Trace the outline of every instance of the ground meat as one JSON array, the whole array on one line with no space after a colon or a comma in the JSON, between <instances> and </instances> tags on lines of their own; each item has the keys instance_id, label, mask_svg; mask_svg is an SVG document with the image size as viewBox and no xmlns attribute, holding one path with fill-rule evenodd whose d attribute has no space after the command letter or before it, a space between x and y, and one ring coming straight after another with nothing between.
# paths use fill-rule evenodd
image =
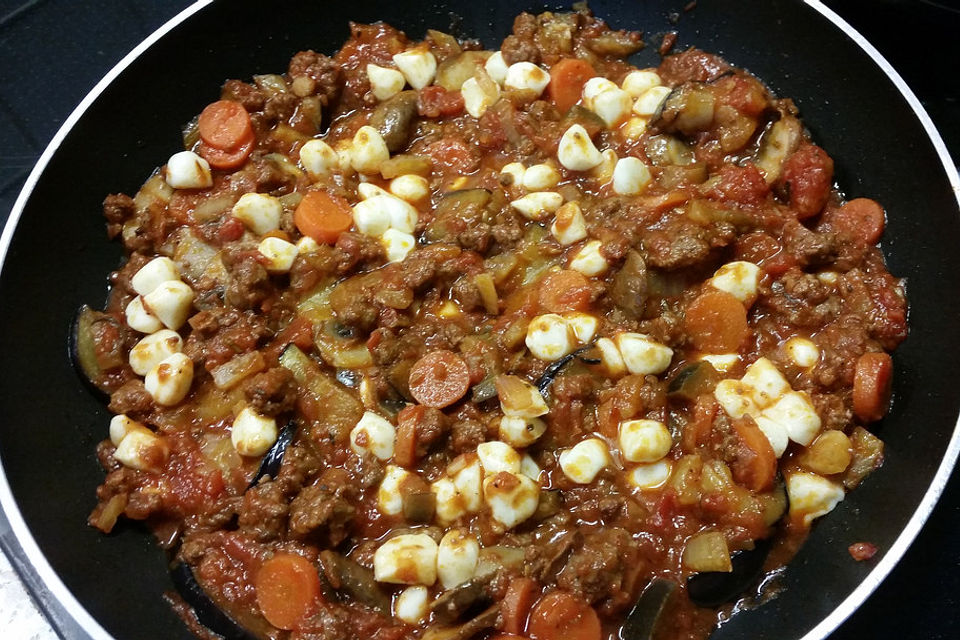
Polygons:
<instances>
[{"instance_id":1,"label":"ground meat","mask_svg":"<svg viewBox=\"0 0 960 640\"><path fill-rule=\"evenodd\" d=\"M145 388L144 383L137 378L129 381L111 394L108 409L115 414L134 414L150 411L154 406L152 398Z\"/></svg>"},{"instance_id":2,"label":"ground meat","mask_svg":"<svg viewBox=\"0 0 960 640\"><path fill-rule=\"evenodd\" d=\"M348 492L346 487L317 484L303 489L292 501L289 508L289 532L294 538L303 539L310 537L319 537L331 547L335 547L348 536L353 523L353 517L356 510L344 494Z\"/></svg>"},{"instance_id":3,"label":"ground meat","mask_svg":"<svg viewBox=\"0 0 960 640\"><path fill-rule=\"evenodd\" d=\"M242 502L239 510L238 525L246 533L257 540L268 541L280 537L286 529L288 509L287 498L283 491L280 482L263 482L244 493Z\"/></svg>"},{"instance_id":4,"label":"ground meat","mask_svg":"<svg viewBox=\"0 0 960 640\"><path fill-rule=\"evenodd\" d=\"M557 586L563 589L580 595L589 602L593 603L603 600L617 601L625 604L631 595L629 591L632 586L627 579L631 562L635 560L635 544L627 530L611 527L585 535L583 543L571 553L562 569L556 577Z\"/></svg>"},{"instance_id":5,"label":"ground meat","mask_svg":"<svg viewBox=\"0 0 960 640\"><path fill-rule=\"evenodd\" d=\"M831 288L822 283L816 276L802 272L797 269L791 269L779 280L772 284L769 296L763 297L762 304L769 309L781 314L786 321L799 327L810 327L821 326L834 319L840 311L840 299L832 294Z\"/></svg>"},{"instance_id":6,"label":"ground meat","mask_svg":"<svg viewBox=\"0 0 960 640\"><path fill-rule=\"evenodd\" d=\"M668 56L662 61L658 72L666 85L676 85L690 81L706 82L718 76L729 69L730 65L717 56L695 48L691 48L683 52Z\"/></svg>"},{"instance_id":7,"label":"ground meat","mask_svg":"<svg viewBox=\"0 0 960 640\"><path fill-rule=\"evenodd\" d=\"M822 234L808 229L796 221L789 221L784 225L783 234L783 240L789 253L796 257L799 266L818 266L832 261L837 253L835 237L831 234Z\"/></svg>"},{"instance_id":8,"label":"ground meat","mask_svg":"<svg viewBox=\"0 0 960 640\"><path fill-rule=\"evenodd\" d=\"M243 255L228 264L229 275L226 293L226 301L231 305L240 309L251 309L256 307L268 297L273 291L273 286L270 281L269 274L253 255Z\"/></svg>"},{"instance_id":9,"label":"ground meat","mask_svg":"<svg viewBox=\"0 0 960 640\"><path fill-rule=\"evenodd\" d=\"M247 384L244 391L248 401L255 410L264 415L274 416L291 411L296 403L298 387L291 372L287 369L282 367L275 367L253 376Z\"/></svg>"},{"instance_id":10,"label":"ground meat","mask_svg":"<svg viewBox=\"0 0 960 640\"><path fill-rule=\"evenodd\" d=\"M666 227L651 230L643 235L643 255L648 266L667 269L673 269L693 265L706 259L710 255L711 245L708 230L696 224L682 220Z\"/></svg>"},{"instance_id":11,"label":"ground meat","mask_svg":"<svg viewBox=\"0 0 960 640\"><path fill-rule=\"evenodd\" d=\"M112 194L107 196L103 203L103 213L108 222L107 229L109 238L113 240L122 230L123 223L135 214L135 206L132 198L124 194Z\"/></svg>"},{"instance_id":12,"label":"ground meat","mask_svg":"<svg viewBox=\"0 0 960 640\"><path fill-rule=\"evenodd\" d=\"M536 64L540 62L541 57L539 48L535 44L534 39L537 29L537 20L534 15L527 13L522 13L514 19L513 34L506 37L500 48L504 61L508 65L526 61Z\"/></svg>"},{"instance_id":13,"label":"ground meat","mask_svg":"<svg viewBox=\"0 0 960 640\"><path fill-rule=\"evenodd\" d=\"M474 451L478 445L486 440L486 430L483 424L475 420L467 419L454 422L451 427L450 444L450 449L453 454L459 454Z\"/></svg>"},{"instance_id":14,"label":"ground meat","mask_svg":"<svg viewBox=\"0 0 960 640\"><path fill-rule=\"evenodd\" d=\"M288 121L294 114L299 103L299 98L294 94L285 92L281 92L269 96L266 101L262 113L264 121L271 124Z\"/></svg>"},{"instance_id":15,"label":"ground meat","mask_svg":"<svg viewBox=\"0 0 960 640\"><path fill-rule=\"evenodd\" d=\"M297 53L290 61L288 72L293 79L303 76L310 77L316 84L313 92L320 97L322 104L326 106L333 103L338 97L342 87L342 80L339 66L333 59L309 50Z\"/></svg>"},{"instance_id":16,"label":"ground meat","mask_svg":"<svg viewBox=\"0 0 960 640\"><path fill-rule=\"evenodd\" d=\"M261 110L266 100L266 96L257 86L238 80L233 79L227 81L224 85L221 91L221 98L225 100L230 100L240 102L248 112L256 112Z\"/></svg>"}]
</instances>

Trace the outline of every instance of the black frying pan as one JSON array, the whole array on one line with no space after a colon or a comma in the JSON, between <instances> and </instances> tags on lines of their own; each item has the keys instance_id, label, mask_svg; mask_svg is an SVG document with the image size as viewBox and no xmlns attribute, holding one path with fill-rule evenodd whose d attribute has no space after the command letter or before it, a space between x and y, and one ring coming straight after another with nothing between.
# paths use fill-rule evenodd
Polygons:
<instances>
[{"instance_id":1,"label":"black frying pan","mask_svg":"<svg viewBox=\"0 0 960 640\"><path fill-rule=\"evenodd\" d=\"M518 11L544 7L506 2L305 2L272 15L279 6L233 0L199 8L130 62L57 138L29 181L0 243L0 255L6 254L0 278L0 349L5 367L0 375L0 500L19 540L52 591L93 637L142 638L191 638L159 595L170 586L163 555L144 530L131 525L106 538L84 524L102 473L92 453L110 418L103 405L81 385L65 356L65 336L74 311L82 303L98 304L104 297L104 276L121 260L119 245L106 243L99 203L107 192L134 192L150 171L180 145L179 127L217 96L223 79L283 70L293 52L306 47L331 52L347 37L347 21L386 20L419 38L427 27L449 28L453 12L462 31L496 47ZM890 216L884 247L892 273L909 277L912 337L896 352L895 408L878 430L887 445L887 464L818 524L802 552L780 577L781 595L758 610L741 613L717 632L717 639L824 637L877 585L910 543L943 486L960 444L953 437L960 405L954 356L960 325L945 303L960 293L958 181L931 126L863 48L831 22L820 7L784 0L748 3L720 0L701 0L694 11L683 13L684 0L635 2L597 1L590 6L617 27L641 28L649 35L678 27L680 46L696 45L721 54L765 79L778 94L795 97L810 129L836 160L838 182L850 197L868 195L885 204ZM845 547L860 539L877 543L883 557L870 563L852 563ZM640 66L657 64L654 46L636 56ZM670 13L682 14L675 26Z\"/></svg>"}]
</instances>

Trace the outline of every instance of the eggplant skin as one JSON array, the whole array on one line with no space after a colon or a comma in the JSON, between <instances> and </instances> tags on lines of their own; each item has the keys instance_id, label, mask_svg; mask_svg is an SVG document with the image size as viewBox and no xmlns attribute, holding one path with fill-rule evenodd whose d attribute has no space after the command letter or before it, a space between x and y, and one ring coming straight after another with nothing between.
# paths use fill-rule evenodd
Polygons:
<instances>
[{"instance_id":1,"label":"eggplant skin","mask_svg":"<svg viewBox=\"0 0 960 640\"><path fill-rule=\"evenodd\" d=\"M292 442L296 433L297 429L295 422L292 419L281 431L276 441L263 457L256 473L248 485L247 490L257 485L263 477L268 476L275 478L280 468L286 449Z\"/></svg>"},{"instance_id":2,"label":"eggplant skin","mask_svg":"<svg viewBox=\"0 0 960 640\"><path fill-rule=\"evenodd\" d=\"M190 567L182 562L177 562L170 570L171 579L178 593L189 606L194 610L197 620L209 630L221 636L226 640L258 640L255 636L235 622L232 618L219 608L207 594L196 579Z\"/></svg>"},{"instance_id":3,"label":"eggplant skin","mask_svg":"<svg viewBox=\"0 0 960 640\"><path fill-rule=\"evenodd\" d=\"M99 398L105 400L109 398L108 394L95 383L102 372L96 360L94 352L93 338L91 333L95 312L88 305L84 304L79 308L72 324L68 342L68 348L71 362L78 375L87 387Z\"/></svg>"}]
</instances>

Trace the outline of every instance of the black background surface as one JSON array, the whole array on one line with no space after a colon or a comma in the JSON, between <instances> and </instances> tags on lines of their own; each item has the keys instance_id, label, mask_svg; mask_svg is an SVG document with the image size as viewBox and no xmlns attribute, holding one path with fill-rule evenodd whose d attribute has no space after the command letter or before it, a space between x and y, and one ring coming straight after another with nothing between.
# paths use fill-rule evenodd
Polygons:
<instances>
[{"instance_id":1,"label":"black background surface","mask_svg":"<svg viewBox=\"0 0 960 640\"><path fill-rule=\"evenodd\" d=\"M107 70L153 30L189 3L179 0L80 0L34 0L22 3L0 0L0 224L5 220L31 168L65 118ZM916 542L892 574L858 612L832 637L839 638L955 638L960 627L960 546L955 542L960 528L960 481L954 479ZM960 31L960 9L949 2L854 0L836 0L826 3L843 16L882 52L917 94L941 132L955 160L960 157L960 79L956 41ZM70 639L83 637L42 590L37 597L59 631ZM0 541L33 590L40 588L24 564L5 523L0 522ZM78 167L77 180L83 180L84 171L96 171L97 167ZM866 118L870 105L863 105Z\"/></svg>"}]
</instances>

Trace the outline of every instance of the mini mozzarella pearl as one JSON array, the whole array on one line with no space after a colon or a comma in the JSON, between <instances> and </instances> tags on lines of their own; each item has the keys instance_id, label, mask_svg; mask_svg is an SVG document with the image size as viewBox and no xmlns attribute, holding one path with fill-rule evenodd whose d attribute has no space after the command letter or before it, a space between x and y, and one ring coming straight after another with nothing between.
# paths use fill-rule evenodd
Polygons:
<instances>
[{"instance_id":1,"label":"mini mozzarella pearl","mask_svg":"<svg viewBox=\"0 0 960 640\"><path fill-rule=\"evenodd\" d=\"M396 465L387 465L377 493L378 510L384 515L399 515L403 510L403 502L400 490L403 483L414 476L411 473Z\"/></svg>"},{"instance_id":2,"label":"mini mozzarella pearl","mask_svg":"<svg viewBox=\"0 0 960 640\"><path fill-rule=\"evenodd\" d=\"M805 368L813 367L819 360L820 353L819 349L815 343L807 338L797 337L792 337L785 342L784 348L788 356L797 366Z\"/></svg>"},{"instance_id":3,"label":"mini mozzarella pearl","mask_svg":"<svg viewBox=\"0 0 960 640\"><path fill-rule=\"evenodd\" d=\"M574 124L566 130L559 141L557 155L560 163L569 170L584 171L597 166L603 161L603 157L591 140L589 135L582 125Z\"/></svg>"},{"instance_id":4,"label":"mini mozzarella pearl","mask_svg":"<svg viewBox=\"0 0 960 640\"><path fill-rule=\"evenodd\" d=\"M519 473L520 467L520 455L509 445L503 442L498 441L482 442L477 448L477 454L484 471L487 475L502 471L506 471L512 473Z\"/></svg>"},{"instance_id":5,"label":"mini mozzarella pearl","mask_svg":"<svg viewBox=\"0 0 960 640\"><path fill-rule=\"evenodd\" d=\"M504 82L504 86L508 89L518 91L529 91L539 96L550 82L550 77L548 73L538 66L529 62L518 62L508 67Z\"/></svg>"},{"instance_id":6,"label":"mini mozzarella pearl","mask_svg":"<svg viewBox=\"0 0 960 640\"><path fill-rule=\"evenodd\" d=\"M636 115L648 117L654 115L657 111L662 103L671 92L670 88L663 86L656 86L649 89L639 96L635 102L632 110Z\"/></svg>"},{"instance_id":7,"label":"mini mozzarella pearl","mask_svg":"<svg viewBox=\"0 0 960 640\"><path fill-rule=\"evenodd\" d=\"M664 459L653 463L639 465L631 470L627 476L627 480L632 486L641 490L648 490L657 488L663 486L669 478L672 472L673 464L669 459Z\"/></svg>"},{"instance_id":8,"label":"mini mozzarella pearl","mask_svg":"<svg viewBox=\"0 0 960 640\"><path fill-rule=\"evenodd\" d=\"M484 470L478 456L467 456L467 462L453 474L453 484L460 498L463 508L470 513L475 513L483 507L483 494L482 483Z\"/></svg>"},{"instance_id":9,"label":"mini mozzarella pearl","mask_svg":"<svg viewBox=\"0 0 960 640\"><path fill-rule=\"evenodd\" d=\"M524 454L521 459L521 474L538 483L541 472L541 469L529 454Z\"/></svg>"},{"instance_id":10,"label":"mini mozzarella pearl","mask_svg":"<svg viewBox=\"0 0 960 640\"><path fill-rule=\"evenodd\" d=\"M213 183L211 171L208 162L203 158L191 151L184 151L173 154L168 160L164 176L167 184L176 189L195 189L211 187Z\"/></svg>"},{"instance_id":11,"label":"mini mozzarella pearl","mask_svg":"<svg viewBox=\"0 0 960 640\"><path fill-rule=\"evenodd\" d=\"M194 369L192 359L181 353L176 353L165 359L151 369L147 374L144 381L145 388L157 404L165 406L172 406L177 404L186 397L192 384Z\"/></svg>"},{"instance_id":12,"label":"mini mozzarella pearl","mask_svg":"<svg viewBox=\"0 0 960 640\"><path fill-rule=\"evenodd\" d=\"M608 79L600 76L596 76L589 79L584 83L582 91L582 98L587 107L592 109L590 103L598 96L605 92L619 89L615 83Z\"/></svg>"},{"instance_id":13,"label":"mini mozzarella pearl","mask_svg":"<svg viewBox=\"0 0 960 640\"><path fill-rule=\"evenodd\" d=\"M497 102L500 98L499 87L494 84L495 93L487 93L476 78L469 78L463 84L460 89L464 102L465 111L475 118L480 118L490 106Z\"/></svg>"},{"instance_id":14,"label":"mini mozzarella pearl","mask_svg":"<svg viewBox=\"0 0 960 640\"><path fill-rule=\"evenodd\" d=\"M565 320L573 333L576 341L581 345L591 342L596 333L599 323L596 317L589 314L578 312L572 312L562 315Z\"/></svg>"},{"instance_id":15,"label":"mini mozzarella pearl","mask_svg":"<svg viewBox=\"0 0 960 640\"><path fill-rule=\"evenodd\" d=\"M821 420L809 398L802 392L789 391L781 396L771 405L764 409L761 415L782 425L785 429L789 439L802 445L809 445L820 431Z\"/></svg>"},{"instance_id":16,"label":"mini mozzarella pearl","mask_svg":"<svg viewBox=\"0 0 960 640\"><path fill-rule=\"evenodd\" d=\"M659 460L668 454L673 443L670 433L665 424L655 420L638 419L622 422L619 426L619 448L625 460L632 462L650 463Z\"/></svg>"},{"instance_id":17,"label":"mini mozzarella pearl","mask_svg":"<svg viewBox=\"0 0 960 640\"><path fill-rule=\"evenodd\" d=\"M278 434L275 418L261 415L251 408L247 406L238 414L233 423L231 434L231 441L236 451L243 456L254 457L263 456L277 440Z\"/></svg>"},{"instance_id":18,"label":"mini mozzarella pearl","mask_svg":"<svg viewBox=\"0 0 960 640\"><path fill-rule=\"evenodd\" d=\"M525 475L510 473L504 471L485 477L483 486L486 503L490 507L493 518L508 529L516 526L529 518L536 510L539 503L540 485Z\"/></svg>"},{"instance_id":19,"label":"mini mozzarella pearl","mask_svg":"<svg viewBox=\"0 0 960 640\"><path fill-rule=\"evenodd\" d=\"M138 270L131 279L131 286L139 295L147 295L153 291L164 282L181 280L177 265L169 258L165 257L156 257Z\"/></svg>"},{"instance_id":20,"label":"mini mozzarella pearl","mask_svg":"<svg viewBox=\"0 0 960 640\"><path fill-rule=\"evenodd\" d=\"M517 162L513 162L506 165L501 169L500 174L502 176L510 175L511 179L509 186L522 186L526 170L525 166L521 163Z\"/></svg>"},{"instance_id":21,"label":"mini mozzarella pearl","mask_svg":"<svg viewBox=\"0 0 960 640\"><path fill-rule=\"evenodd\" d=\"M612 377L617 377L626 373L626 367L621 354L615 343L610 338L601 338L596 341L595 345L599 352L601 361L608 373Z\"/></svg>"},{"instance_id":22,"label":"mini mozzarella pearl","mask_svg":"<svg viewBox=\"0 0 960 640\"><path fill-rule=\"evenodd\" d=\"M416 246L416 239L413 235L391 228L384 232L381 238L381 243L384 248L388 262L402 262L407 256Z\"/></svg>"},{"instance_id":23,"label":"mini mozzarella pearl","mask_svg":"<svg viewBox=\"0 0 960 640\"><path fill-rule=\"evenodd\" d=\"M752 390L739 380L727 379L719 382L714 389L714 396L726 413L735 419L747 414L752 415L759 415L760 411L754 402L752 396Z\"/></svg>"},{"instance_id":24,"label":"mini mozzarella pearl","mask_svg":"<svg viewBox=\"0 0 960 640\"><path fill-rule=\"evenodd\" d=\"M143 297L143 306L169 329L177 330L184 324L192 308L192 303L194 296L193 290L186 284L180 281L168 281L160 285L150 293Z\"/></svg>"},{"instance_id":25,"label":"mini mozzarella pearl","mask_svg":"<svg viewBox=\"0 0 960 640\"><path fill-rule=\"evenodd\" d=\"M183 341L179 334L171 330L164 329L149 335L140 340L130 351L128 360L131 367L137 375L144 376L155 366L168 357L182 351Z\"/></svg>"},{"instance_id":26,"label":"mini mozzarella pearl","mask_svg":"<svg viewBox=\"0 0 960 640\"><path fill-rule=\"evenodd\" d=\"M280 219L284 209L278 199L267 194L255 193L247 193L242 195L232 209L232 214L254 233L261 235L279 229Z\"/></svg>"},{"instance_id":27,"label":"mini mozzarella pearl","mask_svg":"<svg viewBox=\"0 0 960 640\"><path fill-rule=\"evenodd\" d=\"M791 516L802 518L804 525L808 526L813 520L830 512L844 499L845 493L842 485L831 481L816 474L805 472L794 472L786 477L786 488L789 499L789 508Z\"/></svg>"},{"instance_id":28,"label":"mini mozzarella pearl","mask_svg":"<svg viewBox=\"0 0 960 640\"><path fill-rule=\"evenodd\" d=\"M589 438L562 452L559 457L559 464L564 474L572 481L579 484L590 484L604 467L610 463L609 451L605 442L598 438Z\"/></svg>"},{"instance_id":29,"label":"mini mozzarella pearl","mask_svg":"<svg viewBox=\"0 0 960 640\"><path fill-rule=\"evenodd\" d=\"M559 193L546 191L530 193L518 199L511 202L511 206L519 212L525 217L531 220L540 220L546 216L557 211L563 203L563 198Z\"/></svg>"},{"instance_id":30,"label":"mini mozzarella pearl","mask_svg":"<svg viewBox=\"0 0 960 640\"><path fill-rule=\"evenodd\" d=\"M413 89L419 90L429 85L434 79L437 68L437 61L432 53L423 49L414 49L393 55L393 60L396 65Z\"/></svg>"},{"instance_id":31,"label":"mini mozzarella pearl","mask_svg":"<svg viewBox=\"0 0 960 640\"><path fill-rule=\"evenodd\" d=\"M440 582L444 589L450 589L466 582L474 577L479 557L480 546L475 537L464 531L457 529L452 529L445 534L438 545L437 562L437 572Z\"/></svg>"},{"instance_id":32,"label":"mini mozzarella pearl","mask_svg":"<svg viewBox=\"0 0 960 640\"><path fill-rule=\"evenodd\" d=\"M164 441L145 428L129 432L122 440L114 452L113 457L124 466L132 469L159 472L164 466L169 454L169 449Z\"/></svg>"},{"instance_id":33,"label":"mini mozzarella pearl","mask_svg":"<svg viewBox=\"0 0 960 640\"><path fill-rule=\"evenodd\" d=\"M258 251L265 259L263 265L268 272L274 274L280 274L289 272L298 254L298 246L280 238L271 236L263 239L258 246Z\"/></svg>"},{"instance_id":34,"label":"mini mozzarella pearl","mask_svg":"<svg viewBox=\"0 0 960 640\"><path fill-rule=\"evenodd\" d=\"M633 101L629 94L614 85L613 89L602 92L592 99L590 109L604 121L608 127L613 128L622 122L630 115Z\"/></svg>"},{"instance_id":35,"label":"mini mozzarella pearl","mask_svg":"<svg viewBox=\"0 0 960 640\"><path fill-rule=\"evenodd\" d=\"M163 323L153 315L144 307L142 296L137 296L130 301L125 309L125 316L128 326L139 332L151 334L163 328Z\"/></svg>"},{"instance_id":36,"label":"mini mozzarella pearl","mask_svg":"<svg viewBox=\"0 0 960 640\"><path fill-rule=\"evenodd\" d=\"M839 278L839 273L832 271L823 271L816 274L816 276L819 280L825 284L832 286L836 284Z\"/></svg>"},{"instance_id":37,"label":"mini mozzarella pearl","mask_svg":"<svg viewBox=\"0 0 960 640\"><path fill-rule=\"evenodd\" d=\"M724 265L717 270L709 282L713 287L731 294L742 302L749 305L756 299L761 273L760 268L755 264L744 261L735 261Z\"/></svg>"},{"instance_id":38,"label":"mini mozzarella pearl","mask_svg":"<svg viewBox=\"0 0 960 640\"><path fill-rule=\"evenodd\" d=\"M376 196L393 196L390 192L370 182L360 182L357 187L357 194L361 200L366 200Z\"/></svg>"},{"instance_id":39,"label":"mini mozzarella pearl","mask_svg":"<svg viewBox=\"0 0 960 640\"><path fill-rule=\"evenodd\" d=\"M350 150L350 159L353 169L360 173L374 174L378 172L382 163L389 159L389 151L383 138L377 130L370 126L361 126L354 136Z\"/></svg>"},{"instance_id":40,"label":"mini mozzarella pearl","mask_svg":"<svg viewBox=\"0 0 960 640\"><path fill-rule=\"evenodd\" d=\"M632 116L626 120L619 130L622 137L628 140L638 140L647 130L649 119L644 117L636 116Z\"/></svg>"},{"instance_id":41,"label":"mini mozzarella pearl","mask_svg":"<svg viewBox=\"0 0 960 640\"><path fill-rule=\"evenodd\" d=\"M591 177L601 183L605 183L610 182L613 178L614 172L618 159L616 152L611 149L606 149L601 152L602 162L589 171Z\"/></svg>"},{"instance_id":42,"label":"mini mozzarella pearl","mask_svg":"<svg viewBox=\"0 0 960 640\"><path fill-rule=\"evenodd\" d=\"M508 71L508 67L505 62L503 57L501 51L496 51L488 58L484 66L486 72L498 84L503 85L506 79Z\"/></svg>"},{"instance_id":43,"label":"mini mozzarella pearl","mask_svg":"<svg viewBox=\"0 0 960 640\"><path fill-rule=\"evenodd\" d=\"M640 375L657 374L661 373L669 367L673 354L673 350L653 340L644 334L634 333L620 333L614 338L626 367L633 374Z\"/></svg>"},{"instance_id":44,"label":"mini mozzarella pearl","mask_svg":"<svg viewBox=\"0 0 960 640\"><path fill-rule=\"evenodd\" d=\"M467 513L463 498L457 489L453 481L447 478L442 478L431 484L431 491L434 495L436 504L435 515L438 522L442 525L447 525L456 521Z\"/></svg>"},{"instance_id":45,"label":"mini mozzarella pearl","mask_svg":"<svg viewBox=\"0 0 960 640\"><path fill-rule=\"evenodd\" d=\"M622 83L622 88L634 98L638 98L651 88L661 85L662 81L656 72L649 70L639 70L628 73L625 77Z\"/></svg>"},{"instance_id":46,"label":"mini mozzarella pearl","mask_svg":"<svg viewBox=\"0 0 960 640\"><path fill-rule=\"evenodd\" d=\"M783 394L791 389L789 384L773 363L766 358L761 357L748 367L741 381L751 389L754 402L761 408L765 407L773 402Z\"/></svg>"},{"instance_id":47,"label":"mini mozzarella pearl","mask_svg":"<svg viewBox=\"0 0 960 640\"><path fill-rule=\"evenodd\" d=\"M389 228L409 234L414 233L418 220L418 211L411 204L392 194L375 195L354 206L354 212L355 222L360 229L360 224L356 218L357 207L361 207L365 212L365 219L374 223L370 228L369 235L381 235L385 229L379 233L374 233L374 228L379 229L381 224L382 215L375 214L371 215L366 210L378 209L387 216Z\"/></svg>"},{"instance_id":48,"label":"mini mozzarella pearl","mask_svg":"<svg viewBox=\"0 0 960 640\"><path fill-rule=\"evenodd\" d=\"M352 163L352 140L350 139L336 141L334 149L337 154L338 160L338 169L345 174L350 174L354 171Z\"/></svg>"},{"instance_id":49,"label":"mini mozzarella pearl","mask_svg":"<svg viewBox=\"0 0 960 640\"><path fill-rule=\"evenodd\" d=\"M765 436L770 444L777 458L780 458L784 453L789 443L789 438L785 427L779 423L763 415L756 415L754 419L758 427Z\"/></svg>"},{"instance_id":50,"label":"mini mozzarella pearl","mask_svg":"<svg viewBox=\"0 0 960 640\"><path fill-rule=\"evenodd\" d=\"M556 314L544 314L533 319L528 326L525 341L526 346L534 357L547 361L553 361L563 357L573 351L575 347L574 337L570 328L564 318Z\"/></svg>"},{"instance_id":51,"label":"mini mozzarella pearl","mask_svg":"<svg viewBox=\"0 0 960 640\"><path fill-rule=\"evenodd\" d=\"M500 420L499 427L499 436L501 440L515 447L525 447L531 445L545 433L547 426L545 422L538 418L527 419L515 417L505 416Z\"/></svg>"},{"instance_id":52,"label":"mini mozzarella pearl","mask_svg":"<svg viewBox=\"0 0 960 640\"><path fill-rule=\"evenodd\" d=\"M404 75L399 70L379 66L374 64L368 64L366 70L372 92L377 99L381 101L386 100L400 92L403 88L406 82Z\"/></svg>"},{"instance_id":53,"label":"mini mozzarella pearl","mask_svg":"<svg viewBox=\"0 0 960 640\"><path fill-rule=\"evenodd\" d=\"M109 424L109 436L111 441L115 446L119 446L123 439L130 433L136 431L150 431L142 424L133 420L124 414L113 416Z\"/></svg>"},{"instance_id":54,"label":"mini mozzarella pearl","mask_svg":"<svg viewBox=\"0 0 960 640\"><path fill-rule=\"evenodd\" d=\"M311 179L315 180L330 173L339 168L340 161L337 152L325 142L318 139L313 139L308 141L301 147L299 155L301 164Z\"/></svg>"},{"instance_id":55,"label":"mini mozzarella pearl","mask_svg":"<svg viewBox=\"0 0 960 640\"><path fill-rule=\"evenodd\" d=\"M613 173L613 191L620 195L637 195L645 189L652 179L650 171L646 164L636 157L628 157L618 160Z\"/></svg>"},{"instance_id":56,"label":"mini mozzarella pearl","mask_svg":"<svg viewBox=\"0 0 960 640\"><path fill-rule=\"evenodd\" d=\"M430 586L436 582L438 545L430 536L421 533L399 535L388 540L375 551L373 562L375 579L380 582L400 584L415 584Z\"/></svg>"},{"instance_id":57,"label":"mini mozzarella pearl","mask_svg":"<svg viewBox=\"0 0 960 640\"><path fill-rule=\"evenodd\" d=\"M600 251L602 244L597 240L593 240L586 243L572 258L569 265L570 269L577 271L588 277L592 277L600 275L607 271L609 264Z\"/></svg>"},{"instance_id":58,"label":"mini mozzarella pearl","mask_svg":"<svg viewBox=\"0 0 960 640\"><path fill-rule=\"evenodd\" d=\"M406 623L416 625L423 621L429 615L429 604L430 598L428 589L420 585L406 587L396 598L393 604L394 616Z\"/></svg>"},{"instance_id":59,"label":"mini mozzarella pearl","mask_svg":"<svg viewBox=\"0 0 960 640\"><path fill-rule=\"evenodd\" d=\"M314 239L309 236L305 236L296 242L298 254L304 255L314 253L320 251L320 246Z\"/></svg>"},{"instance_id":60,"label":"mini mozzarella pearl","mask_svg":"<svg viewBox=\"0 0 960 640\"><path fill-rule=\"evenodd\" d=\"M359 232L371 236L380 236L391 227L391 219L389 203L390 199L396 199L392 196L377 195L366 199L353 206L352 213L354 224Z\"/></svg>"},{"instance_id":61,"label":"mini mozzarella pearl","mask_svg":"<svg viewBox=\"0 0 960 640\"><path fill-rule=\"evenodd\" d=\"M731 370L740 362L740 358L739 354L733 353L728 354L706 354L701 356L700 359L709 363L713 366L715 370L722 373Z\"/></svg>"},{"instance_id":62,"label":"mini mozzarella pearl","mask_svg":"<svg viewBox=\"0 0 960 640\"><path fill-rule=\"evenodd\" d=\"M523 187L532 191L543 191L555 187L560 181L560 174L551 164L542 163L533 165L526 169L523 178Z\"/></svg>"},{"instance_id":63,"label":"mini mozzarella pearl","mask_svg":"<svg viewBox=\"0 0 960 640\"><path fill-rule=\"evenodd\" d=\"M564 246L569 246L587 237L586 222L579 204L575 202L569 202L560 207L555 214L555 218L550 227L550 231L560 244Z\"/></svg>"},{"instance_id":64,"label":"mini mozzarella pearl","mask_svg":"<svg viewBox=\"0 0 960 640\"><path fill-rule=\"evenodd\" d=\"M389 185L389 189L390 193L410 203L415 203L423 200L429 196L430 192L429 183L426 178L413 174L405 174L392 179Z\"/></svg>"},{"instance_id":65,"label":"mini mozzarella pearl","mask_svg":"<svg viewBox=\"0 0 960 640\"><path fill-rule=\"evenodd\" d=\"M350 442L352 450L359 454L368 453L383 461L390 459L393 455L395 443L395 428L391 423L382 417L367 410L350 433Z\"/></svg>"}]
</instances>

